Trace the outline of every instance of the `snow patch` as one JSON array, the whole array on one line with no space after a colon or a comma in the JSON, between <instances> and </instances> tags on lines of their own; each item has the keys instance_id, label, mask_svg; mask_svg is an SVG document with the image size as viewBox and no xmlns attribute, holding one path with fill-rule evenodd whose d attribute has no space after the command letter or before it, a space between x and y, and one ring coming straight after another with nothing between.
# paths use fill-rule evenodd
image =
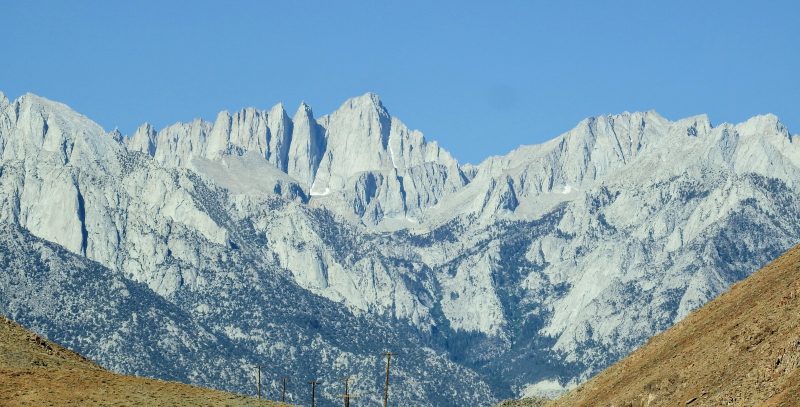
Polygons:
<instances>
[{"instance_id":1,"label":"snow patch","mask_svg":"<svg viewBox=\"0 0 800 407\"><path fill-rule=\"evenodd\" d=\"M390 154L390 158L394 169L397 169L398 167L396 164L395 157L391 145L389 145L388 148Z\"/></svg>"},{"instance_id":2,"label":"snow patch","mask_svg":"<svg viewBox=\"0 0 800 407\"><path fill-rule=\"evenodd\" d=\"M315 180L309 189L309 194L312 196L325 196L330 194L330 189L326 186L322 192L315 191L316 181L317 180Z\"/></svg>"},{"instance_id":3,"label":"snow patch","mask_svg":"<svg viewBox=\"0 0 800 407\"><path fill-rule=\"evenodd\" d=\"M310 192L310 195L313 196L325 196L330 194L330 190L327 186L322 192L317 192L312 189Z\"/></svg>"}]
</instances>

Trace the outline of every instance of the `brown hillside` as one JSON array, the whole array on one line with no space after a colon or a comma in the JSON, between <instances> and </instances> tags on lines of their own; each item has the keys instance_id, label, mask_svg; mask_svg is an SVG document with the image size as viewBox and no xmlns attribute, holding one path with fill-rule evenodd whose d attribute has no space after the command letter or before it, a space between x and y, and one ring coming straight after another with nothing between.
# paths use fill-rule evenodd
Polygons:
<instances>
[{"instance_id":1,"label":"brown hillside","mask_svg":"<svg viewBox=\"0 0 800 407\"><path fill-rule=\"evenodd\" d=\"M794 248L695 312L670 329L654 337L644 346L581 386L548 405L555 406L800 406L800 285L800 246Z\"/></svg>"},{"instance_id":2,"label":"brown hillside","mask_svg":"<svg viewBox=\"0 0 800 407\"><path fill-rule=\"evenodd\" d=\"M278 406L283 404L258 400L234 394L177 383L116 374L105 370L80 355L42 338L0 315L0 406L85 406L89 405L118 406Z\"/></svg>"}]
</instances>

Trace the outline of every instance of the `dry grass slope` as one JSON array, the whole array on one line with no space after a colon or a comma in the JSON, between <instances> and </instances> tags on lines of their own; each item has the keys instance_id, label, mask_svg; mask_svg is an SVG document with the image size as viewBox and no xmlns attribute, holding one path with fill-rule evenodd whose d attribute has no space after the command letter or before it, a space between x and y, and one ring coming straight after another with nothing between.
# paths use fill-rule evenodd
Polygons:
<instances>
[{"instance_id":1,"label":"dry grass slope","mask_svg":"<svg viewBox=\"0 0 800 407\"><path fill-rule=\"evenodd\" d=\"M632 354L547 406L800 406L800 291L800 246L792 249L748 278L735 285L727 292L691 314L681 322L651 340Z\"/></svg>"},{"instance_id":2,"label":"dry grass slope","mask_svg":"<svg viewBox=\"0 0 800 407\"><path fill-rule=\"evenodd\" d=\"M92 405L115 406L280 406L281 404L184 384L116 374L105 370L78 354L40 337L7 318L0 316L0 406L81 406Z\"/></svg>"}]
</instances>

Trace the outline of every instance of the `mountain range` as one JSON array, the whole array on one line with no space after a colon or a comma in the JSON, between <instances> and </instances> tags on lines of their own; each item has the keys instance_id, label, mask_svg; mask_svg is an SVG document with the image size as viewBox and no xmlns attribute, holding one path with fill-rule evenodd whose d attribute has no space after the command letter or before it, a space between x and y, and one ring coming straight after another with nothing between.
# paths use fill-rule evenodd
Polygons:
<instances>
[{"instance_id":1,"label":"mountain range","mask_svg":"<svg viewBox=\"0 0 800 407\"><path fill-rule=\"evenodd\" d=\"M145 123L130 137L103 128L65 105L29 94L12 101L0 94L0 265L0 312L116 371L177 380L239 392L252 392L251 366L262 363L275 391L278 378L291 374L299 384L313 378L323 379L322 397L330 403L338 397L338 379L355 374L357 387L366 400L380 401L384 350L396 351L392 399L407 405L486 405L510 396L555 394L584 381L800 241L800 141L773 115L756 116L742 123L713 125L704 114L671 122L653 111L593 117L546 143L521 148L475 165L458 163L446 150L392 116L374 93L347 100L337 111L317 118L305 103L290 116L283 106L220 113L215 120L177 123L158 130ZM305 386L291 393L300 399Z\"/></svg>"}]
</instances>

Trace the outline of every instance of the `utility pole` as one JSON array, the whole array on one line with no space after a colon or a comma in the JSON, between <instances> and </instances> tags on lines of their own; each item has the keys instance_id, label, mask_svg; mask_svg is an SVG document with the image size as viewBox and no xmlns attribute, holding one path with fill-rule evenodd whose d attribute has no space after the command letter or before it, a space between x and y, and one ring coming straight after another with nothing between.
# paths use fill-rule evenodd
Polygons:
<instances>
[{"instance_id":1,"label":"utility pole","mask_svg":"<svg viewBox=\"0 0 800 407\"><path fill-rule=\"evenodd\" d=\"M282 385L281 402L285 402L286 385L287 381L287 377L284 376L282 379Z\"/></svg>"},{"instance_id":2,"label":"utility pole","mask_svg":"<svg viewBox=\"0 0 800 407\"><path fill-rule=\"evenodd\" d=\"M315 389L317 384L322 383L315 380L310 380L312 381L307 382L312 385L311 402L311 407L315 407Z\"/></svg>"},{"instance_id":3,"label":"utility pole","mask_svg":"<svg viewBox=\"0 0 800 407\"><path fill-rule=\"evenodd\" d=\"M384 356L386 356L386 373L384 390L384 394L383 407L388 407L388 402L389 380L389 374L390 370L391 358L394 354L388 351L383 353Z\"/></svg>"},{"instance_id":4,"label":"utility pole","mask_svg":"<svg viewBox=\"0 0 800 407\"><path fill-rule=\"evenodd\" d=\"M344 407L349 407L350 400L349 387L349 382L351 378L350 376L344 378L345 387L344 396L343 394L344 402Z\"/></svg>"},{"instance_id":5,"label":"utility pole","mask_svg":"<svg viewBox=\"0 0 800 407\"><path fill-rule=\"evenodd\" d=\"M261 399L261 374L260 376L261 370L261 365L256 365L257 369L257 395L258 399Z\"/></svg>"},{"instance_id":6,"label":"utility pole","mask_svg":"<svg viewBox=\"0 0 800 407\"><path fill-rule=\"evenodd\" d=\"M348 376L342 379L345 385L345 390L342 396L344 400L344 407L350 407L350 401L355 398L359 397L359 393L351 393L349 385L350 381L353 380L353 376Z\"/></svg>"}]
</instances>

